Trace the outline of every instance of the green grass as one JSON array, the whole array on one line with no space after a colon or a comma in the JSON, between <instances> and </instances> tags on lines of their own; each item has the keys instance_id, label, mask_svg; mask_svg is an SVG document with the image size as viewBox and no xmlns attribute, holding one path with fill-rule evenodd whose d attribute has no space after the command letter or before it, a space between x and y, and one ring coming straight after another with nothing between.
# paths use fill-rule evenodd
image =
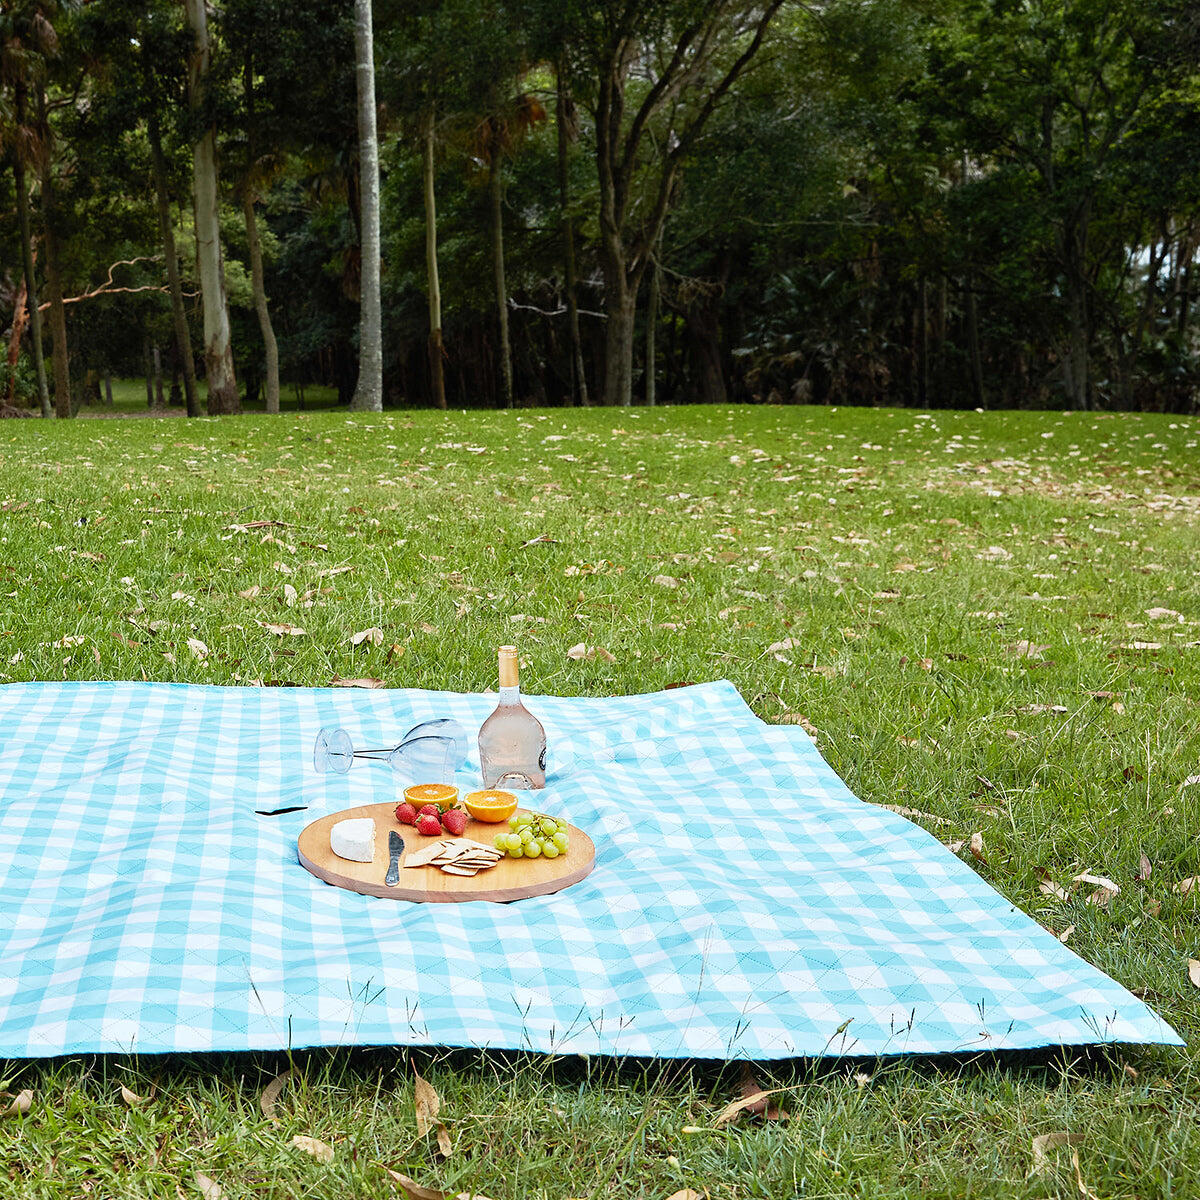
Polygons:
<instances>
[{"instance_id":1,"label":"green grass","mask_svg":"<svg viewBox=\"0 0 1200 1200\"><path fill-rule=\"evenodd\" d=\"M377 675L391 685L480 689L493 682L495 644L520 640L529 690L610 695L727 676L766 720L803 713L829 760L863 799L921 810L920 820L947 842L983 833L986 879L1096 964L1144 997L1190 1040L1200 1045L1200 992L1188 982L1188 958L1200 958L1199 888L1184 899L1174 885L1200 872L1197 704L1199 458L1196 422L1171 417L710 408L620 412L336 415L162 422L0 423L0 680L117 678L324 685L335 676ZM717 1197L1079 1197L1069 1147L1052 1152L1050 1173L1030 1176L1032 1137L1064 1129L1077 1133L1081 1178L1097 1196L1147 1200L1200 1195L1200 1095L1195 1051L1117 1050L1092 1054L762 1068L793 1119L696 1134L738 1090L733 1068L391 1051L311 1051L297 1057L300 1084L282 1097L278 1130L257 1111L258 1092L287 1062L274 1055L0 1064L1 1087L35 1092L29 1116L0 1120L0 1191L5 1197L194 1195L197 1169L238 1197L393 1196L380 1162L434 1186L506 1197L665 1196L688 1185ZM438 1087L456 1153L442 1163L412 1117L412 1063ZM1041 872L1063 885L1082 870L1110 876L1122 889L1107 908L1041 893ZM289 1146L299 1132L335 1145L328 1166ZM581 640L610 650L616 662L568 660L565 650ZM387 631L383 647L351 648L349 634L375 624ZM308 631L284 642L261 627L284 620ZM156 1098L133 1110L119 1099L120 1083ZM203 663L187 649L191 637L210 647Z\"/></svg>"}]
</instances>

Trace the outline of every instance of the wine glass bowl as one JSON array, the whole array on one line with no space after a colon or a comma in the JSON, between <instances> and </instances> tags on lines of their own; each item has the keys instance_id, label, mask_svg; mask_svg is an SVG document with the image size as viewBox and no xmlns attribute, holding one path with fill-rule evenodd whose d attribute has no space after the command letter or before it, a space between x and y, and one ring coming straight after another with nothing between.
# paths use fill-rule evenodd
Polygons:
<instances>
[{"instance_id":1,"label":"wine glass bowl","mask_svg":"<svg viewBox=\"0 0 1200 1200\"><path fill-rule=\"evenodd\" d=\"M344 729L324 727L319 730L314 747L313 760L316 771L320 773L334 772L341 774L347 773L353 764L354 752L352 740Z\"/></svg>"},{"instance_id":2,"label":"wine glass bowl","mask_svg":"<svg viewBox=\"0 0 1200 1200\"><path fill-rule=\"evenodd\" d=\"M438 719L421 723L411 728L399 744L389 747L356 750L348 732L342 728L323 727L318 731L313 752L314 769L320 773L347 774L356 758L387 763L395 774L412 783L451 783L456 770L466 759L467 740L465 731L459 723L451 719Z\"/></svg>"}]
</instances>

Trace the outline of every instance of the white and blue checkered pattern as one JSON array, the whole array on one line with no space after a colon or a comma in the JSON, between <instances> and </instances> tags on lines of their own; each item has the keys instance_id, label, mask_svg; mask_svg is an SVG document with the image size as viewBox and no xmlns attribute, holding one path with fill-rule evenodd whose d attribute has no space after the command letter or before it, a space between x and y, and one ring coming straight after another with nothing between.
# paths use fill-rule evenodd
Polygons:
<instances>
[{"instance_id":1,"label":"white and blue checkered pattern","mask_svg":"<svg viewBox=\"0 0 1200 1200\"><path fill-rule=\"evenodd\" d=\"M143 1053L341 1045L432 1044L632 1055L771 1058L801 1055L958 1051L1108 1042L1180 1043L1174 1031L1129 992L1072 953L913 823L854 798L801 730L762 724L727 682L623 699L531 699L549 734L551 775L536 805L585 829L597 843L597 867L582 883L555 895L508 904L420 905L370 898L321 884L297 863L296 836L309 820L354 805L396 799L397 781L386 766L357 764L348 776L315 774L310 751L319 726L343 725L359 746L389 744L420 720L451 715L473 730L494 705L491 697L429 692L226 688L118 683L46 683L0 687L0 1058L111 1051ZM782 844L773 830L777 816L802 834ZM266 818L254 810L308 804L307 811ZM479 763L473 756L459 783L475 785Z\"/></svg>"}]
</instances>

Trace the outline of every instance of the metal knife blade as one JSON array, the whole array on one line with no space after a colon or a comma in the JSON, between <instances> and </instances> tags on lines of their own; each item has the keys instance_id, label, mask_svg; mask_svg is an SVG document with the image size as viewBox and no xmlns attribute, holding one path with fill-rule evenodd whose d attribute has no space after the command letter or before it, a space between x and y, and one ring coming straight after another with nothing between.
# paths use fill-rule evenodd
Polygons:
<instances>
[{"instance_id":1,"label":"metal knife blade","mask_svg":"<svg viewBox=\"0 0 1200 1200\"><path fill-rule=\"evenodd\" d=\"M399 881L399 867L400 859L405 847L405 841L397 831L389 831L389 838L388 845L390 860L388 870L384 881L387 886L396 886Z\"/></svg>"}]
</instances>

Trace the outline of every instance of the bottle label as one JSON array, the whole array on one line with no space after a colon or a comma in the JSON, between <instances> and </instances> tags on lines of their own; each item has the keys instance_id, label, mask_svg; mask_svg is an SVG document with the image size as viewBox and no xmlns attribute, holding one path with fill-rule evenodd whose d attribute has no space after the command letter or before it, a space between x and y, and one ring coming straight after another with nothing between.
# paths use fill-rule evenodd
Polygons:
<instances>
[{"instance_id":1,"label":"bottle label","mask_svg":"<svg viewBox=\"0 0 1200 1200\"><path fill-rule=\"evenodd\" d=\"M539 760L539 769L543 772L545 772L546 766L546 748L544 745L540 751Z\"/></svg>"}]
</instances>

